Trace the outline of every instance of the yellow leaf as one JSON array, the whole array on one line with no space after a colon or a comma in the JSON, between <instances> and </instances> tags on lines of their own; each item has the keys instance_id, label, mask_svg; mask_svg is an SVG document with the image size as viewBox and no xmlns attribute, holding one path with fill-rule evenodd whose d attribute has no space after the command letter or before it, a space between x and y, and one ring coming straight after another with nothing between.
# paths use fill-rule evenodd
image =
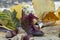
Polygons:
<instances>
[{"instance_id":1,"label":"yellow leaf","mask_svg":"<svg viewBox=\"0 0 60 40\"><path fill-rule=\"evenodd\" d=\"M12 13L14 10L15 9L17 13L16 18L20 20L22 16L22 5L20 4L21 5L16 5L12 7L11 8Z\"/></svg>"},{"instance_id":2,"label":"yellow leaf","mask_svg":"<svg viewBox=\"0 0 60 40\"><path fill-rule=\"evenodd\" d=\"M60 6L55 13L56 15L59 19L60 21Z\"/></svg>"},{"instance_id":3,"label":"yellow leaf","mask_svg":"<svg viewBox=\"0 0 60 40\"><path fill-rule=\"evenodd\" d=\"M38 17L40 18L38 19L42 19L43 14L46 12L55 11L55 6L53 0L32 0L32 3L35 11L35 15Z\"/></svg>"}]
</instances>

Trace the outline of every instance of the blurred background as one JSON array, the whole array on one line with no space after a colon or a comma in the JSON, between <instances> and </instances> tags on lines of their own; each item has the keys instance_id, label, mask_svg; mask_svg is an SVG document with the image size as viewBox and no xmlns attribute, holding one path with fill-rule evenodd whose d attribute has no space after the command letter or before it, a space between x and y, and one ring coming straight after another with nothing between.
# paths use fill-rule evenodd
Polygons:
<instances>
[{"instance_id":1,"label":"blurred background","mask_svg":"<svg viewBox=\"0 0 60 40\"><path fill-rule=\"evenodd\" d=\"M26 2L30 2L30 4L32 0L0 0L0 8L8 8L14 5L21 4L19 3ZM54 0L55 5L55 9L57 9L60 5L60 0Z\"/></svg>"},{"instance_id":2,"label":"blurred background","mask_svg":"<svg viewBox=\"0 0 60 40\"><path fill-rule=\"evenodd\" d=\"M0 0L0 8L4 8L3 7L7 8L11 6L16 5L23 2L31 2L31 0Z\"/></svg>"}]
</instances>

